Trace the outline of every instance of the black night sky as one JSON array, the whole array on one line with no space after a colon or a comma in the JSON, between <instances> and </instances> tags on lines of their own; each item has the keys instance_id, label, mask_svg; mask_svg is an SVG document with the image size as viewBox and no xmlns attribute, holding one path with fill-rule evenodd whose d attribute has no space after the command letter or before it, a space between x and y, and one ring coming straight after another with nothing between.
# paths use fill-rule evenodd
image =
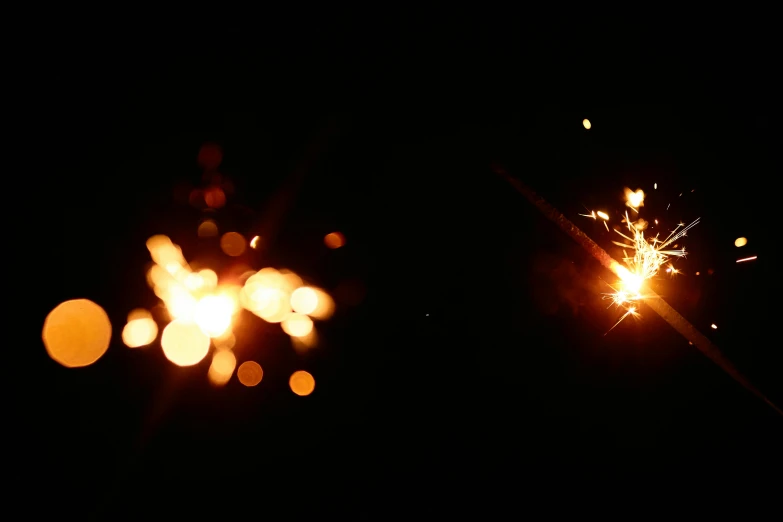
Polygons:
<instances>
[{"instance_id":1,"label":"black night sky","mask_svg":"<svg viewBox=\"0 0 783 522\"><path fill-rule=\"evenodd\" d=\"M768 231L781 164L780 101L773 96L770 40L762 30L740 41L713 28L691 39L686 28L663 30L651 22L611 33L612 23L530 36L536 22L517 23L499 13L482 22L468 14L355 23L356 17L311 15L304 21L269 13L254 30L196 31L177 38L165 32L59 37L19 77L37 87L24 124L24 170L13 174L26 189L16 199L16 222L32 252L24 256L34 283L19 311L29 325L20 339L28 376L14 393L23 416L18 432L28 457L19 469L42 499L30 508L103 520L184 511L291 516L305 510L374 520L389 513L458 515L473 507L481 517L518 513L541 502L587 514L611 512L629 492L659 506L692 501L719 483L733 496L779 475L783 418L724 373L646 305L607 334L621 314L602 298L614 277L492 170L499 165L537 191L616 258L623 256L600 221L578 215L602 209L620 226L624 187L646 191L642 216L663 228L702 219L682 243L688 252L675 279L663 273L651 283L659 294L706 336L774 403L783 405L782 366L773 299L774 236ZM221 389L207 383L210 356L194 367L177 367L164 358L159 339L146 348L128 349L119 337L129 310L158 303L145 281L147 237L166 233L192 258L212 261L227 270L233 261L195 233L205 212L188 204L187 191L204 183L196 155L206 142L223 148L219 172L234 185L224 207L210 214L222 229L265 238L264 248L240 259L253 267L290 268L338 296L337 314L320 327L321 345L306 356L297 355L279 329L247 313L237 331L237 361L256 360L265 368L262 383L251 389L233 379ZM43 320L60 301L86 297L106 309L115 332L107 354L90 367L69 370L49 358L40 337ZM289 375L304 368L317 379L313 395L298 398L288 387ZM345 247L328 250L322 238L333 230L345 234ZM592 499L588 508L572 499L584 495Z\"/></svg>"}]
</instances>

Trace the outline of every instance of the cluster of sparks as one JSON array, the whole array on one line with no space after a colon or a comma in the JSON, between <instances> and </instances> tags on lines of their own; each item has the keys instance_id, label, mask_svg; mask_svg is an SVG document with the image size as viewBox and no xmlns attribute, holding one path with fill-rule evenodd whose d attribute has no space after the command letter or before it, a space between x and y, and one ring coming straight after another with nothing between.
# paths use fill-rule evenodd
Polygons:
<instances>
[{"instance_id":1,"label":"cluster of sparks","mask_svg":"<svg viewBox=\"0 0 783 522\"><path fill-rule=\"evenodd\" d=\"M613 230L622 237L622 241L612 241L616 245L622 247L624 255L623 260L625 266L619 264L614 268L619 279L614 285L610 285L613 291L605 294L603 298L611 301L610 307L614 306L625 310L625 312L609 331L629 316L638 317L638 302L644 299L644 283L656 276L664 265L667 265L666 272L673 276L680 273L674 266L670 259L685 257L686 252L684 247L678 248L677 241L686 236L689 230L699 223L699 218L687 225L681 222L662 240L658 234L650 238L645 237L645 231L649 224L643 219L632 220L626 210L623 221L628 231ZM645 193L640 189L635 191L625 188L626 205L637 214L644 203ZM593 219L601 218L608 231L609 216L603 212L592 211L591 214L580 214Z\"/></svg>"}]
</instances>

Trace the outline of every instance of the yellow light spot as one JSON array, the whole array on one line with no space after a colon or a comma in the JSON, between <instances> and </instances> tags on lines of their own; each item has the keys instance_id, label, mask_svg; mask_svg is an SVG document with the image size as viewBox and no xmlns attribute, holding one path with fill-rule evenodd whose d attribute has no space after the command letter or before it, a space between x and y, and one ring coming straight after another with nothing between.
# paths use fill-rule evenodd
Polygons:
<instances>
[{"instance_id":1,"label":"yellow light spot","mask_svg":"<svg viewBox=\"0 0 783 522\"><path fill-rule=\"evenodd\" d=\"M289 384L292 391L297 395L302 396L306 396L311 394L315 387L315 381L312 375L305 371L300 370L293 373L289 380Z\"/></svg>"},{"instance_id":2,"label":"yellow light spot","mask_svg":"<svg viewBox=\"0 0 783 522\"><path fill-rule=\"evenodd\" d=\"M591 121L590 123L589 119L584 119L582 123L584 128L588 130L591 129Z\"/></svg>"},{"instance_id":3,"label":"yellow light spot","mask_svg":"<svg viewBox=\"0 0 783 522\"><path fill-rule=\"evenodd\" d=\"M222 351L217 351L214 355L208 373L208 378L211 383L218 386L225 385L230 379L236 367L236 357L231 351L226 350Z\"/></svg>"},{"instance_id":4,"label":"yellow light spot","mask_svg":"<svg viewBox=\"0 0 783 522\"><path fill-rule=\"evenodd\" d=\"M250 244L251 248L256 249L258 246L260 240L260 236L256 236L251 239Z\"/></svg>"},{"instance_id":5,"label":"yellow light spot","mask_svg":"<svg viewBox=\"0 0 783 522\"><path fill-rule=\"evenodd\" d=\"M203 269L198 272L198 276L202 279L202 283L201 287L205 289L213 289L217 287L218 281L218 276L213 270L209 269Z\"/></svg>"},{"instance_id":6,"label":"yellow light spot","mask_svg":"<svg viewBox=\"0 0 783 522\"><path fill-rule=\"evenodd\" d=\"M645 195L642 189L638 189L634 192L628 188L624 188L625 192L626 202L627 206L636 209L644 205L644 201Z\"/></svg>"},{"instance_id":7,"label":"yellow light spot","mask_svg":"<svg viewBox=\"0 0 783 522\"><path fill-rule=\"evenodd\" d=\"M332 249L336 249L341 247L345 245L346 240L343 234L339 232L333 232L326 235L324 239L325 244L328 248Z\"/></svg>"},{"instance_id":8,"label":"yellow light spot","mask_svg":"<svg viewBox=\"0 0 783 522\"><path fill-rule=\"evenodd\" d=\"M292 337L305 337L310 334L313 328L313 321L306 315L295 313L291 313L281 323L281 327L286 333Z\"/></svg>"},{"instance_id":9,"label":"yellow light spot","mask_svg":"<svg viewBox=\"0 0 783 522\"><path fill-rule=\"evenodd\" d=\"M717 325L713 324L711 324L711 328L713 329L717 329L718 328Z\"/></svg>"},{"instance_id":10,"label":"yellow light spot","mask_svg":"<svg viewBox=\"0 0 783 522\"><path fill-rule=\"evenodd\" d=\"M216 223L213 220L209 219L204 221L199 225L198 230L198 237L214 237L218 235L218 228Z\"/></svg>"},{"instance_id":11,"label":"yellow light spot","mask_svg":"<svg viewBox=\"0 0 783 522\"><path fill-rule=\"evenodd\" d=\"M110 344L112 330L111 323L105 311L98 304L86 299L77 299L63 302L52 310L47 316L44 323L42 334L43 342L47 352L52 359L64 366L71 368L88 366L92 364L105 354Z\"/></svg>"},{"instance_id":12,"label":"yellow light spot","mask_svg":"<svg viewBox=\"0 0 783 522\"><path fill-rule=\"evenodd\" d=\"M608 214L605 214L607 213L601 211L597 211L596 213L598 216L599 217L605 220L608 220L609 218Z\"/></svg>"},{"instance_id":13,"label":"yellow light spot","mask_svg":"<svg viewBox=\"0 0 783 522\"><path fill-rule=\"evenodd\" d=\"M237 378L242 384L248 387L252 387L258 385L261 381L263 377L263 371L261 366L255 361L246 361L242 363L237 371Z\"/></svg>"},{"instance_id":14,"label":"yellow light spot","mask_svg":"<svg viewBox=\"0 0 783 522\"><path fill-rule=\"evenodd\" d=\"M734 244L735 244L736 247L742 247L746 245L748 241L747 240L745 237L740 237L736 239Z\"/></svg>"},{"instance_id":15,"label":"yellow light spot","mask_svg":"<svg viewBox=\"0 0 783 522\"><path fill-rule=\"evenodd\" d=\"M161 344L164 354L168 360L179 366L191 366L199 363L209 352L210 340L197 324L177 319L168 324L164 329L161 338Z\"/></svg>"},{"instance_id":16,"label":"yellow light spot","mask_svg":"<svg viewBox=\"0 0 783 522\"><path fill-rule=\"evenodd\" d=\"M235 306L230 297L223 295L209 295L202 298L197 302L194 313L194 320L206 335L210 337L220 337L228 330L231 325L232 316L235 310Z\"/></svg>"},{"instance_id":17,"label":"yellow light spot","mask_svg":"<svg viewBox=\"0 0 783 522\"><path fill-rule=\"evenodd\" d=\"M137 308L128 313L127 322L130 322L136 319L152 318L152 314L148 310L141 308Z\"/></svg>"},{"instance_id":18,"label":"yellow light spot","mask_svg":"<svg viewBox=\"0 0 783 522\"><path fill-rule=\"evenodd\" d=\"M308 315L315 311L318 306L318 293L313 288L307 287L299 287L291 294L291 305L293 310L298 313Z\"/></svg>"},{"instance_id":19,"label":"yellow light spot","mask_svg":"<svg viewBox=\"0 0 783 522\"><path fill-rule=\"evenodd\" d=\"M128 322L123 329L122 334L122 339L125 345L130 348L136 348L149 345L156 339L158 332L158 327L156 322L151 318L138 318Z\"/></svg>"},{"instance_id":20,"label":"yellow light spot","mask_svg":"<svg viewBox=\"0 0 783 522\"><path fill-rule=\"evenodd\" d=\"M220 244L221 248L225 254L234 257L242 255L246 248L246 240L242 235L236 232L228 232L221 237Z\"/></svg>"}]
</instances>

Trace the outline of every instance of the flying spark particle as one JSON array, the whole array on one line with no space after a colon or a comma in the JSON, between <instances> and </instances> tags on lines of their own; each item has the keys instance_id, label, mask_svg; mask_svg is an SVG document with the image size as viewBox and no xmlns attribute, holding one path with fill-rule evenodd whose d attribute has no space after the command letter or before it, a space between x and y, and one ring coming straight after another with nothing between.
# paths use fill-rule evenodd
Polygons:
<instances>
[{"instance_id":1,"label":"flying spark particle","mask_svg":"<svg viewBox=\"0 0 783 522\"><path fill-rule=\"evenodd\" d=\"M654 189L657 189L657 183L654 183Z\"/></svg>"},{"instance_id":2,"label":"flying spark particle","mask_svg":"<svg viewBox=\"0 0 783 522\"><path fill-rule=\"evenodd\" d=\"M582 123L585 129L587 130L591 129L591 123L588 119L584 119Z\"/></svg>"},{"instance_id":3,"label":"flying spark particle","mask_svg":"<svg viewBox=\"0 0 783 522\"><path fill-rule=\"evenodd\" d=\"M718 328L716 324L715 326L714 322L712 325L711 323L711 328L716 330Z\"/></svg>"},{"instance_id":4,"label":"flying spark particle","mask_svg":"<svg viewBox=\"0 0 783 522\"><path fill-rule=\"evenodd\" d=\"M599 217L605 220L608 220L609 218L608 214L605 214L607 213L601 211L597 211L596 213L598 217Z\"/></svg>"},{"instance_id":5,"label":"flying spark particle","mask_svg":"<svg viewBox=\"0 0 783 522\"><path fill-rule=\"evenodd\" d=\"M682 193L680 193L678 197L681 197L682 195Z\"/></svg>"},{"instance_id":6,"label":"flying spark particle","mask_svg":"<svg viewBox=\"0 0 783 522\"><path fill-rule=\"evenodd\" d=\"M735 240L735 246L738 247L742 247L746 245L748 241L747 240L745 237L740 237Z\"/></svg>"},{"instance_id":7,"label":"flying spark particle","mask_svg":"<svg viewBox=\"0 0 783 522\"><path fill-rule=\"evenodd\" d=\"M610 231L606 221L603 222L603 223L605 227L608 232Z\"/></svg>"},{"instance_id":8,"label":"flying spark particle","mask_svg":"<svg viewBox=\"0 0 783 522\"><path fill-rule=\"evenodd\" d=\"M753 260L757 259L757 256L754 256L750 257L737 260L736 262L739 263Z\"/></svg>"}]
</instances>

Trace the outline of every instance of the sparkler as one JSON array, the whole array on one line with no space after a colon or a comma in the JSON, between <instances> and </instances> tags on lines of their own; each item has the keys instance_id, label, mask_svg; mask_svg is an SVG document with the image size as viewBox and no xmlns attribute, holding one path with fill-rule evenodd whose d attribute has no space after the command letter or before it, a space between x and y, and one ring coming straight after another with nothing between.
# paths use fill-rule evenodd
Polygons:
<instances>
[{"instance_id":1,"label":"sparkler","mask_svg":"<svg viewBox=\"0 0 783 522\"><path fill-rule=\"evenodd\" d=\"M641 288L644 281L640 275L632 272L614 259L588 236L561 213L535 192L517 179L512 177L501 167L495 167L495 171L549 219L581 246L600 263L620 278L625 288L631 291L631 295L642 301L654 311L679 333L740 384L771 407L779 414L783 416L783 411L772 402L743 375L732 364L709 339L700 332L688 321L652 290L646 290L646 295L641 296ZM654 259L660 259L659 255L670 256L666 252L667 241L672 238L667 238L657 250L656 254L646 254ZM695 222L682 230L676 230L674 234L682 238L689 228L695 226ZM631 309L636 313L636 307L632 305ZM620 320L632 314L626 313Z\"/></svg>"}]
</instances>

